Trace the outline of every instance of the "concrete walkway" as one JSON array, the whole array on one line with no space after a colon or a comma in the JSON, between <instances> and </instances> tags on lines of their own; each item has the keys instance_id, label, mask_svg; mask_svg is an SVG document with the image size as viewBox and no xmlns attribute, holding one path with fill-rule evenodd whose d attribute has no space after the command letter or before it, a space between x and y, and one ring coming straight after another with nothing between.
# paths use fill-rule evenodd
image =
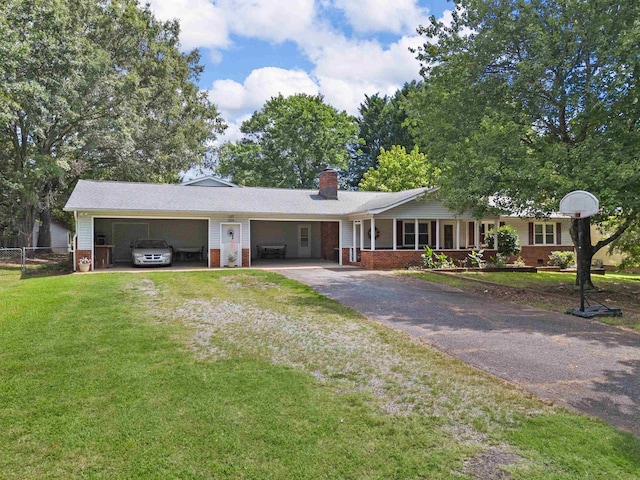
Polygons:
<instances>
[{"instance_id":1,"label":"concrete walkway","mask_svg":"<svg viewBox=\"0 0 640 480\"><path fill-rule=\"evenodd\" d=\"M316 291L355 309L368 316L407 333L427 339L433 346L497 376L520 385L533 393L582 412L595 416L640 436L640 334L607 326L601 323L468 294L457 289L387 272L374 272L351 268L317 268L275 269L284 275L313 287Z\"/></svg>"}]
</instances>

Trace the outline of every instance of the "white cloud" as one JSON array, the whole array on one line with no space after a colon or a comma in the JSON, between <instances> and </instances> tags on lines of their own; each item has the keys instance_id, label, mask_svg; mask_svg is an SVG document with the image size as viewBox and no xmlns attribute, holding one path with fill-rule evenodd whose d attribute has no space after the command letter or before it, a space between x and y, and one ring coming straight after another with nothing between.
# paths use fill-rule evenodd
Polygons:
<instances>
[{"instance_id":1,"label":"white cloud","mask_svg":"<svg viewBox=\"0 0 640 480\"><path fill-rule=\"evenodd\" d=\"M230 28L235 34L247 37L256 38L276 42L282 42L286 40L294 40L312 26L316 15L315 0L296 0L294 4L289 0L219 0L218 5L224 12Z\"/></svg>"},{"instance_id":2,"label":"white cloud","mask_svg":"<svg viewBox=\"0 0 640 480\"><path fill-rule=\"evenodd\" d=\"M279 94L289 96L296 93L317 94L320 90L309 74L301 70L289 70L273 67L266 67L252 71L242 84L231 80L219 80L214 82L209 94L210 99L217 105L225 118L232 119L245 112L259 110L268 99Z\"/></svg>"},{"instance_id":3,"label":"white cloud","mask_svg":"<svg viewBox=\"0 0 640 480\"><path fill-rule=\"evenodd\" d=\"M228 47L230 43L227 22L223 11L207 0L148 0L156 18L164 21L178 19L181 27L180 39L182 47L186 50L201 47L216 49Z\"/></svg>"},{"instance_id":4,"label":"white cloud","mask_svg":"<svg viewBox=\"0 0 640 480\"><path fill-rule=\"evenodd\" d=\"M420 23L424 24L428 19L428 9L418 6L416 0L334 0L333 5L342 11L350 24L356 32L390 32L398 34L413 32Z\"/></svg>"},{"instance_id":5,"label":"white cloud","mask_svg":"<svg viewBox=\"0 0 640 480\"><path fill-rule=\"evenodd\" d=\"M272 67L256 68L243 80L221 79L214 81L209 92L211 100L216 104L229 125L225 138L239 138L240 120L263 106L268 99L281 93L286 96L297 93L324 94L327 103L355 115L366 94L382 93L391 95L406 82L419 78L419 63L408 49L422 44L427 40L414 34L417 25L427 23L427 9L418 5L417 0L273 0L196 0L149 0L157 17L162 19L179 18L182 27L181 42L185 48L207 47L214 62L224 55L226 61L234 55L233 38L240 43L240 36L278 43L291 40L314 66L309 72ZM358 35L350 39L330 23L339 9ZM372 35L365 34L378 32L397 34L398 40L391 44L383 44ZM451 23L451 12L444 12L441 21Z\"/></svg>"}]
</instances>

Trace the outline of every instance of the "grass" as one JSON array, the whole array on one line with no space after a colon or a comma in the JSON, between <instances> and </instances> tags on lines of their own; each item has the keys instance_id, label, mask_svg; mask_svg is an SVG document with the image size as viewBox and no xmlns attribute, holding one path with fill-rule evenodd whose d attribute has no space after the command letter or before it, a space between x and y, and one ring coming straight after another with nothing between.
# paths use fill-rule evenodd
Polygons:
<instances>
[{"instance_id":1,"label":"grass","mask_svg":"<svg viewBox=\"0 0 640 480\"><path fill-rule=\"evenodd\" d=\"M266 272L143 272L136 274L75 275L20 279L18 272L0 272L0 478L471 478L487 471L508 472L514 478L639 478L640 440L603 423L537 401L521 391L379 325L291 280Z\"/></svg>"},{"instance_id":2,"label":"grass","mask_svg":"<svg viewBox=\"0 0 640 480\"><path fill-rule=\"evenodd\" d=\"M501 298L505 298L514 302L563 313L569 308L578 306L580 302L579 291L575 286L575 274L547 272L530 273L510 272L466 272L446 275L427 271L411 271L406 273L417 275L428 281L450 285L474 293L486 294ZM623 309L623 317L597 317L598 320L612 325L640 329L640 275L608 273L604 275L591 275L596 291L586 291L587 301L595 305L599 303ZM488 282L494 285L467 281L468 279Z\"/></svg>"}]
</instances>

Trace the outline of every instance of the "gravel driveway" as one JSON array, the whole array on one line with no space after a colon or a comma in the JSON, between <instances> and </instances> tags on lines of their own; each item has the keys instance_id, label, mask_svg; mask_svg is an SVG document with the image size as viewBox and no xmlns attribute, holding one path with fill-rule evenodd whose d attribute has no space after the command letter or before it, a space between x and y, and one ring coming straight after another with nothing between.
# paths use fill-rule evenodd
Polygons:
<instances>
[{"instance_id":1,"label":"gravel driveway","mask_svg":"<svg viewBox=\"0 0 640 480\"><path fill-rule=\"evenodd\" d=\"M520 385L535 394L597 417L640 436L640 334L608 326L601 323L468 294L458 289L388 272L370 271L352 268L298 268L294 269L277 269L279 273L313 287L317 291L388 325L427 340L435 347L497 376Z\"/></svg>"}]
</instances>

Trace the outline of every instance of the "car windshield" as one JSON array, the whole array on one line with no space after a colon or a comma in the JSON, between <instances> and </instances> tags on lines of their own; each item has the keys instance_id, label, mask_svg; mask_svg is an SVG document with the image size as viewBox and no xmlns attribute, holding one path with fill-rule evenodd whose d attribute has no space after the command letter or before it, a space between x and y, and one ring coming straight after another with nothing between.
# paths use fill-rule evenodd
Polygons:
<instances>
[{"instance_id":1,"label":"car windshield","mask_svg":"<svg viewBox=\"0 0 640 480\"><path fill-rule=\"evenodd\" d=\"M138 240L136 244L136 248L146 249L159 248L168 248L166 242L163 240Z\"/></svg>"}]
</instances>

